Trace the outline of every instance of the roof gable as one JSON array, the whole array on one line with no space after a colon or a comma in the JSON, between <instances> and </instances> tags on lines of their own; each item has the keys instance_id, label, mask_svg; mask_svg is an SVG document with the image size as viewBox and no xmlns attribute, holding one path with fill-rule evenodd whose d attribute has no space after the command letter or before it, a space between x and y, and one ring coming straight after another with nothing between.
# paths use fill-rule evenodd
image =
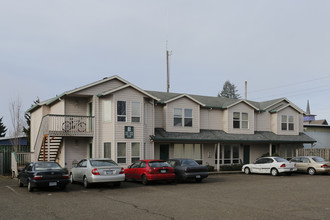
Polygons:
<instances>
[{"instance_id":1,"label":"roof gable","mask_svg":"<svg viewBox=\"0 0 330 220\"><path fill-rule=\"evenodd\" d=\"M196 103L202 106L205 106L205 104L204 104L192 97L186 94L182 94L182 95L177 96L164 102L165 104L166 102L166 104L182 98L187 98Z\"/></svg>"}]
</instances>

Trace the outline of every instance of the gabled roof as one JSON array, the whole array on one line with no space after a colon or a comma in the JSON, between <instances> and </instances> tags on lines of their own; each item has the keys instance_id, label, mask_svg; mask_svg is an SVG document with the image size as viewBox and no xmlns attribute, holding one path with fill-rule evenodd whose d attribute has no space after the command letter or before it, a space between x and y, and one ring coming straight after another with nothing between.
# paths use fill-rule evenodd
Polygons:
<instances>
[{"instance_id":1,"label":"gabled roof","mask_svg":"<svg viewBox=\"0 0 330 220\"><path fill-rule=\"evenodd\" d=\"M124 89L130 87L153 99L158 101L160 100L156 97L150 94L136 86L132 84L128 83L129 84L126 84L117 88L101 93L97 95L98 97L105 96Z\"/></svg>"},{"instance_id":2,"label":"gabled roof","mask_svg":"<svg viewBox=\"0 0 330 220\"><path fill-rule=\"evenodd\" d=\"M229 106L226 107L229 108L236 105L240 103L244 103L250 106L250 107L255 109L256 110L260 110L258 108L247 101L245 100L241 100L237 101L237 102L232 104Z\"/></svg>"},{"instance_id":3,"label":"gabled roof","mask_svg":"<svg viewBox=\"0 0 330 220\"><path fill-rule=\"evenodd\" d=\"M185 94L181 94L183 95L179 95L175 97L173 97L173 98L166 101L163 103L167 103L166 104L182 98L185 97L202 106L204 106L206 105L202 103L189 95Z\"/></svg>"},{"instance_id":4,"label":"gabled roof","mask_svg":"<svg viewBox=\"0 0 330 220\"><path fill-rule=\"evenodd\" d=\"M298 112L303 114L304 112L300 109L294 105L290 103L286 105L281 105L276 107L276 108L270 110L269 112L272 113L277 113L289 107L290 107L297 111Z\"/></svg>"}]
</instances>

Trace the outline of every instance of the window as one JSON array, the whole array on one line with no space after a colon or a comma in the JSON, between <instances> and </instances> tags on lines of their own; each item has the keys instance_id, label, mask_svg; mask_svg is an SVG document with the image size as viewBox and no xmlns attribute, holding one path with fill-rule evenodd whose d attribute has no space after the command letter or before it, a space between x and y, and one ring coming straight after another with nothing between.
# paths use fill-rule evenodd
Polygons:
<instances>
[{"instance_id":1,"label":"window","mask_svg":"<svg viewBox=\"0 0 330 220\"><path fill-rule=\"evenodd\" d=\"M126 102L124 101L117 101L117 121L120 122L126 122Z\"/></svg>"},{"instance_id":2,"label":"window","mask_svg":"<svg viewBox=\"0 0 330 220\"><path fill-rule=\"evenodd\" d=\"M182 126L182 109L180 108L174 108L174 126Z\"/></svg>"},{"instance_id":3,"label":"window","mask_svg":"<svg viewBox=\"0 0 330 220\"><path fill-rule=\"evenodd\" d=\"M233 128L240 128L240 113L238 112L234 112L233 115Z\"/></svg>"},{"instance_id":4,"label":"window","mask_svg":"<svg viewBox=\"0 0 330 220\"><path fill-rule=\"evenodd\" d=\"M131 121L134 122L140 122L140 102L132 102L132 106L130 107L132 107L131 112L132 110L131 115Z\"/></svg>"},{"instance_id":5,"label":"window","mask_svg":"<svg viewBox=\"0 0 330 220\"><path fill-rule=\"evenodd\" d=\"M231 145L227 144L229 145L222 145L220 146L219 159L219 163L222 164L236 164L240 163L240 158L239 145ZM217 156L217 152L218 148L219 147L215 146L215 164L217 164L217 160L218 160Z\"/></svg>"},{"instance_id":6,"label":"window","mask_svg":"<svg viewBox=\"0 0 330 220\"><path fill-rule=\"evenodd\" d=\"M202 163L202 146L199 144L174 144L174 157L177 158L191 158L195 160L200 164Z\"/></svg>"},{"instance_id":7,"label":"window","mask_svg":"<svg viewBox=\"0 0 330 220\"><path fill-rule=\"evenodd\" d=\"M192 127L192 118L193 120L192 113L192 109L184 109L184 126L187 127Z\"/></svg>"},{"instance_id":8,"label":"window","mask_svg":"<svg viewBox=\"0 0 330 220\"><path fill-rule=\"evenodd\" d=\"M249 121L248 120L248 113L242 113L242 128L244 129L248 129L249 122L248 124Z\"/></svg>"},{"instance_id":9,"label":"window","mask_svg":"<svg viewBox=\"0 0 330 220\"><path fill-rule=\"evenodd\" d=\"M248 113L246 113L234 112L233 115L233 128L238 128L247 129L249 128L249 124Z\"/></svg>"},{"instance_id":10,"label":"window","mask_svg":"<svg viewBox=\"0 0 330 220\"><path fill-rule=\"evenodd\" d=\"M289 116L288 120L289 118L288 126L290 131L293 131L294 129L294 117L293 116Z\"/></svg>"},{"instance_id":11,"label":"window","mask_svg":"<svg viewBox=\"0 0 330 220\"><path fill-rule=\"evenodd\" d=\"M118 143L117 146L117 163L126 163L126 143Z\"/></svg>"},{"instance_id":12,"label":"window","mask_svg":"<svg viewBox=\"0 0 330 220\"><path fill-rule=\"evenodd\" d=\"M292 116L282 115L281 118L281 130L285 130L294 131L294 116Z\"/></svg>"},{"instance_id":13,"label":"window","mask_svg":"<svg viewBox=\"0 0 330 220\"><path fill-rule=\"evenodd\" d=\"M103 103L103 121L106 122L111 122L111 101L109 100L104 100Z\"/></svg>"},{"instance_id":14,"label":"window","mask_svg":"<svg viewBox=\"0 0 330 220\"><path fill-rule=\"evenodd\" d=\"M133 163L139 160L140 160L140 143L132 143L131 148L131 162Z\"/></svg>"},{"instance_id":15,"label":"window","mask_svg":"<svg viewBox=\"0 0 330 220\"><path fill-rule=\"evenodd\" d=\"M106 142L105 144L104 142L104 158L111 158L111 143L110 142Z\"/></svg>"},{"instance_id":16,"label":"window","mask_svg":"<svg viewBox=\"0 0 330 220\"><path fill-rule=\"evenodd\" d=\"M174 108L174 126L177 126L182 127L180 126L188 127L192 127L193 123L193 120L192 109L186 109L178 108ZM184 117L184 121L182 121L183 119L183 115Z\"/></svg>"}]
</instances>

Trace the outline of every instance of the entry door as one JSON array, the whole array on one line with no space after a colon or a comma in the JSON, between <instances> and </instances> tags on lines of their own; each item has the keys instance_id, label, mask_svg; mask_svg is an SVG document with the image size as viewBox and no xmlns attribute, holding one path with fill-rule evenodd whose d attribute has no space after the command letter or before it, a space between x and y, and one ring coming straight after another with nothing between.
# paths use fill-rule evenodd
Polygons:
<instances>
[{"instance_id":1,"label":"entry door","mask_svg":"<svg viewBox=\"0 0 330 220\"><path fill-rule=\"evenodd\" d=\"M163 160L168 160L169 158L169 146L168 144L166 145L160 145L160 159Z\"/></svg>"},{"instance_id":2,"label":"entry door","mask_svg":"<svg viewBox=\"0 0 330 220\"><path fill-rule=\"evenodd\" d=\"M249 164L250 162L250 146L249 145L245 145L243 149L244 153L244 159L243 157L244 161L244 164Z\"/></svg>"}]
</instances>

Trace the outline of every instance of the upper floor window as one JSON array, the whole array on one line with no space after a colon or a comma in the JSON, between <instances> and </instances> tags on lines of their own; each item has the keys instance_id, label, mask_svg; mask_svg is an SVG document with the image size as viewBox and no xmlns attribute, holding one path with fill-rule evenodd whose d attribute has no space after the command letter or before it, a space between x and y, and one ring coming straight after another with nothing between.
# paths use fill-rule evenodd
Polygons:
<instances>
[{"instance_id":1,"label":"upper floor window","mask_svg":"<svg viewBox=\"0 0 330 220\"><path fill-rule=\"evenodd\" d=\"M140 143L132 143L131 146L131 162L133 163L139 160L140 160Z\"/></svg>"},{"instance_id":2,"label":"upper floor window","mask_svg":"<svg viewBox=\"0 0 330 220\"><path fill-rule=\"evenodd\" d=\"M186 109L178 108L174 108L174 126L177 126L182 127L180 126L188 127L192 127L193 121L192 109Z\"/></svg>"},{"instance_id":3,"label":"upper floor window","mask_svg":"<svg viewBox=\"0 0 330 220\"><path fill-rule=\"evenodd\" d=\"M109 100L104 100L103 103L103 121L106 122L111 122L111 101Z\"/></svg>"},{"instance_id":4,"label":"upper floor window","mask_svg":"<svg viewBox=\"0 0 330 220\"><path fill-rule=\"evenodd\" d=\"M140 102L132 102L131 115L131 121L134 122L140 122L140 116L141 118L140 114L141 110L140 109Z\"/></svg>"},{"instance_id":5,"label":"upper floor window","mask_svg":"<svg viewBox=\"0 0 330 220\"><path fill-rule=\"evenodd\" d=\"M126 101L117 101L117 121L120 122L126 122Z\"/></svg>"},{"instance_id":6,"label":"upper floor window","mask_svg":"<svg viewBox=\"0 0 330 220\"><path fill-rule=\"evenodd\" d=\"M238 128L247 129L249 128L249 124L248 113L246 113L234 112L233 115L233 128Z\"/></svg>"},{"instance_id":7,"label":"upper floor window","mask_svg":"<svg viewBox=\"0 0 330 220\"><path fill-rule=\"evenodd\" d=\"M294 129L294 117L292 116L282 115L281 118L281 130L286 130L293 131Z\"/></svg>"}]
</instances>

